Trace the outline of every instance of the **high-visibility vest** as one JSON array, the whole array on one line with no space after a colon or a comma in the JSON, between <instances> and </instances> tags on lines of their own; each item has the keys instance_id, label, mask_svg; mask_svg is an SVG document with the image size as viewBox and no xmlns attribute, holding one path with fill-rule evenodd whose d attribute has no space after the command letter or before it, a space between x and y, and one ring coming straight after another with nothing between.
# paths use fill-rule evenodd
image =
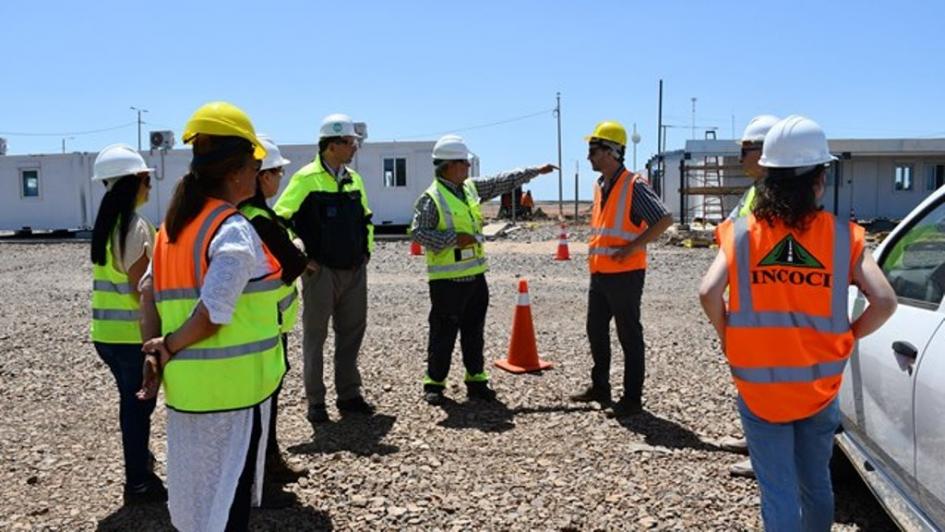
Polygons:
<instances>
[{"instance_id":1,"label":"high-visibility vest","mask_svg":"<svg viewBox=\"0 0 945 532\"><path fill-rule=\"evenodd\" d=\"M789 422L810 417L828 405L838 393L844 368L854 343L847 311L848 288L851 282L853 266L863 252L864 228L820 211L804 233L793 231L781 224L772 226L756 220L753 214L724 222L719 227L720 243L727 259L730 292L725 331L726 354L736 387L749 409L761 418L774 423Z\"/></svg>"},{"instance_id":2,"label":"high-visibility vest","mask_svg":"<svg viewBox=\"0 0 945 532\"><path fill-rule=\"evenodd\" d=\"M282 333L290 333L294 327L297 321L299 305L298 289L295 281L290 284L284 285L279 291L279 298L278 307L281 314L280 319ZM240 211L251 221L258 216L271 220L276 223L272 218L269 212L252 204L247 203L240 207ZM290 230L285 229L291 240L294 236Z\"/></svg>"},{"instance_id":3,"label":"high-visibility vest","mask_svg":"<svg viewBox=\"0 0 945 532\"><path fill-rule=\"evenodd\" d=\"M595 184L588 257L590 273L616 273L642 269L646 269L646 250L642 248L621 260L614 259L613 255L621 248L637 238L645 229L645 225L635 225L630 217L634 186L639 176L624 169L612 185L606 202L604 202L601 187Z\"/></svg>"},{"instance_id":4,"label":"high-visibility vest","mask_svg":"<svg viewBox=\"0 0 945 532\"><path fill-rule=\"evenodd\" d=\"M313 161L296 172L293 176L273 207L274 212L287 220L291 220L311 192L359 192L361 202L365 216L370 217L372 212L369 206L364 181L358 172L350 168L345 168L351 181L340 187L332 174L324 168L321 158L317 156ZM374 247L374 225L366 221L367 237L367 252L372 254ZM296 226L297 231L302 232L302 228Z\"/></svg>"},{"instance_id":5,"label":"high-visibility vest","mask_svg":"<svg viewBox=\"0 0 945 532\"><path fill-rule=\"evenodd\" d=\"M483 220L480 208L480 198L475 183L470 179L464 180L463 187L465 201L459 198L437 179L423 192L430 197L436 206L438 214L437 230L442 231L452 230L457 233L465 233L473 235L477 238L477 243L467 248L449 247L436 251L427 247L425 251L428 275L429 280L450 279L477 275L487 271L488 267L483 244L484 239L482 234Z\"/></svg>"},{"instance_id":6,"label":"high-visibility vest","mask_svg":"<svg viewBox=\"0 0 945 532\"><path fill-rule=\"evenodd\" d=\"M277 306L280 290L284 285L280 279L281 269L269 250L263 245L268 260L274 271L262 278L249 281L237 301L231 322L220 327L215 334L177 352L166 366L163 373L165 400L168 406L178 411L198 413L233 410L253 406L270 397L281 381L285 370ZM198 216L187 225L174 243L168 242L166 231L162 228L157 235L152 265L155 301L160 315L162 334L167 335L176 330L190 317L199 303L200 289L209 266L209 245L221 224L232 215L242 216L231 204L215 199L209 199Z\"/></svg>"},{"instance_id":7,"label":"high-visibility vest","mask_svg":"<svg viewBox=\"0 0 945 532\"><path fill-rule=\"evenodd\" d=\"M755 185L753 185L744 193L739 202L728 217L733 219L739 217L744 217L750 214L755 202L757 190Z\"/></svg>"},{"instance_id":8,"label":"high-visibility vest","mask_svg":"<svg viewBox=\"0 0 945 532\"><path fill-rule=\"evenodd\" d=\"M93 264L92 314L91 337L94 342L117 344L142 344L142 339L139 325L140 313L140 305L126 273L118 270L114 262L112 240L119 234L115 231L106 243L106 265Z\"/></svg>"}]
</instances>

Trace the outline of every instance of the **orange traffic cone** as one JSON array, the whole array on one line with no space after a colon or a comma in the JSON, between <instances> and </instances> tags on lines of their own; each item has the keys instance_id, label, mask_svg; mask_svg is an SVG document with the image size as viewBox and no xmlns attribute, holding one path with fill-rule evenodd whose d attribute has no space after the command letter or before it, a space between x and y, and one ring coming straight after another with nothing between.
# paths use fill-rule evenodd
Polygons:
<instances>
[{"instance_id":1,"label":"orange traffic cone","mask_svg":"<svg viewBox=\"0 0 945 532\"><path fill-rule=\"evenodd\" d=\"M563 222L561 225L561 232L559 238L559 242L556 255L554 259L557 260L570 260L566 227Z\"/></svg>"},{"instance_id":2,"label":"orange traffic cone","mask_svg":"<svg viewBox=\"0 0 945 532\"><path fill-rule=\"evenodd\" d=\"M418 256L423 255L422 247L416 240L411 240L410 255L414 256Z\"/></svg>"},{"instance_id":3,"label":"orange traffic cone","mask_svg":"<svg viewBox=\"0 0 945 532\"><path fill-rule=\"evenodd\" d=\"M519 289L518 302L513 321L513 328L509 346L508 359L494 362L496 366L512 373L521 373L539 371L552 368L552 363L539 359L530 308L527 281L523 278L519 283Z\"/></svg>"}]
</instances>

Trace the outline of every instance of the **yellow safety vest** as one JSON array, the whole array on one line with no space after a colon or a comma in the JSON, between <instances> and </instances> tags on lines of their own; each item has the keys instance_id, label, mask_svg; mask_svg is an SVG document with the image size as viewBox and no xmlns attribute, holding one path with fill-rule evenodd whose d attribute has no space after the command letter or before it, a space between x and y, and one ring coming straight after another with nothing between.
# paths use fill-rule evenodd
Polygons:
<instances>
[{"instance_id":1,"label":"yellow safety vest","mask_svg":"<svg viewBox=\"0 0 945 532\"><path fill-rule=\"evenodd\" d=\"M92 314L91 337L94 342L114 344L142 344L142 339L139 325L140 313L139 300L134 295L134 288L130 283L127 274L118 270L114 262L112 241L117 232L113 232L106 245L106 265L93 264Z\"/></svg>"},{"instance_id":2,"label":"yellow safety vest","mask_svg":"<svg viewBox=\"0 0 945 532\"><path fill-rule=\"evenodd\" d=\"M488 268L484 250L482 230L483 220L480 208L480 199L475 183L469 178L463 184L465 201L459 198L436 178L425 192L435 203L438 213L437 229L441 231L451 230L457 233L465 233L475 235L478 241L474 246L464 248L450 247L435 251L427 248L426 253L428 276L430 280L448 279L473 276L486 272Z\"/></svg>"},{"instance_id":3,"label":"yellow safety vest","mask_svg":"<svg viewBox=\"0 0 945 532\"><path fill-rule=\"evenodd\" d=\"M176 411L198 413L225 411L246 408L260 403L270 397L281 382L285 369L278 310L279 290L285 286L280 277L281 269L272 254L263 246L274 272L260 279L250 280L237 300L231 322L220 327L215 334L177 352L164 369L163 380L166 404ZM153 260L153 268L155 299L161 320L162 334L166 336L180 327L189 319L199 302L200 290L209 265L208 254L210 242L221 224L230 216L240 215L233 205L211 198L198 216L185 227L174 243L170 243L163 228L157 235Z\"/></svg>"},{"instance_id":4,"label":"yellow safety vest","mask_svg":"<svg viewBox=\"0 0 945 532\"><path fill-rule=\"evenodd\" d=\"M290 333L294 327L297 321L299 306L298 288L295 282L284 286L279 291L279 298L278 307L281 314L280 319L282 333ZM256 206L248 203L240 207L240 211L250 220L260 216L272 220L269 212ZM294 236L290 230L286 229L289 238L292 239Z\"/></svg>"}]
</instances>

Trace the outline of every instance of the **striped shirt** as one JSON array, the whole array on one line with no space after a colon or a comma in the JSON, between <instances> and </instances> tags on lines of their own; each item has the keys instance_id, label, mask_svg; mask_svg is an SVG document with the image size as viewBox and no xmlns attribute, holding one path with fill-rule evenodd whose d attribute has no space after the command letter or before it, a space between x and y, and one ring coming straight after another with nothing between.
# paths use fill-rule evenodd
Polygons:
<instances>
[{"instance_id":1,"label":"striped shirt","mask_svg":"<svg viewBox=\"0 0 945 532\"><path fill-rule=\"evenodd\" d=\"M638 178L634 184L630 214L631 222L635 225L641 225L645 221L650 227L670 213L665 206L647 182ZM606 203L613 185L620 174L625 170L622 166L611 179L607 179L603 176L598 177L597 184L601 189L602 202Z\"/></svg>"}]
</instances>

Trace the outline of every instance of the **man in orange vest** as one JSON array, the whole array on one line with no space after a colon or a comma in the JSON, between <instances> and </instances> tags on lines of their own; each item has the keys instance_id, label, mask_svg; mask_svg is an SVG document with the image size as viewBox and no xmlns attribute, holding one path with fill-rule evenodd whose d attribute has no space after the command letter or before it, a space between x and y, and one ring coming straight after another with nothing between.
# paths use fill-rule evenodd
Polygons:
<instances>
[{"instance_id":1,"label":"man in orange vest","mask_svg":"<svg viewBox=\"0 0 945 532\"><path fill-rule=\"evenodd\" d=\"M721 223L718 232L721 250L703 280L699 295L703 306L721 341L738 393L738 406L754 472L761 492L761 516L767 530L830 530L834 511L829 465L834 435L839 425L838 393L844 368L856 340L878 329L896 308L896 296L869 252L864 254L864 228L820 210L818 203L824 192L826 168L832 160L824 133L814 121L798 116L791 116L775 124L765 137L760 164L767 168L750 215ZM851 326L846 302L850 283L860 287L870 304ZM723 294L730 288L727 309Z\"/></svg>"},{"instance_id":2,"label":"man in orange vest","mask_svg":"<svg viewBox=\"0 0 945 532\"><path fill-rule=\"evenodd\" d=\"M651 188L639 175L631 173L623 166L627 135L623 126L613 121L605 121L598 124L593 133L586 138L589 143L588 159L594 170L601 173L595 188L589 248L590 281L586 327L594 365L591 374L591 385L583 392L571 397L574 402L597 402L606 407L608 417L623 417L642 412L642 396L645 371L643 334L640 311L646 264L646 244L660 236L672 223L672 217ZM611 356L609 325L613 317L624 354L624 389L622 398L612 405L609 379Z\"/></svg>"}]
</instances>

